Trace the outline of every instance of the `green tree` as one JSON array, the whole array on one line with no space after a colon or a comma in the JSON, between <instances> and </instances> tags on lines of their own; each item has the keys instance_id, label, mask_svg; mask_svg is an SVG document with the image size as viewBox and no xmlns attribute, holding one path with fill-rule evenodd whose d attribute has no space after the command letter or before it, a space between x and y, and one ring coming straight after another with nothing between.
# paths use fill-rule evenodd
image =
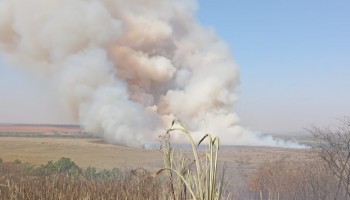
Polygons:
<instances>
[{"instance_id":1,"label":"green tree","mask_svg":"<svg viewBox=\"0 0 350 200\"><path fill-rule=\"evenodd\" d=\"M55 168L56 168L58 173L66 173L70 175L78 175L82 173L82 171L79 166L74 163L76 162L71 161L70 158L63 157L54 163Z\"/></svg>"},{"instance_id":2,"label":"green tree","mask_svg":"<svg viewBox=\"0 0 350 200\"><path fill-rule=\"evenodd\" d=\"M87 168L84 172L84 177L87 179L91 180L96 178L96 169L95 167L91 167L91 166Z\"/></svg>"}]
</instances>

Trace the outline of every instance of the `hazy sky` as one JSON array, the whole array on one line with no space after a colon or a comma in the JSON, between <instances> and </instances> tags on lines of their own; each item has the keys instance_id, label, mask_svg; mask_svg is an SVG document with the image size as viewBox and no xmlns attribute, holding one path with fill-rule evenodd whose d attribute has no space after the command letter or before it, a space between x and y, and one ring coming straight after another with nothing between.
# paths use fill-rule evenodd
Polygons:
<instances>
[{"instance_id":1,"label":"hazy sky","mask_svg":"<svg viewBox=\"0 0 350 200\"><path fill-rule=\"evenodd\" d=\"M350 24L350 1L295 0L291 1L257 1L238 0L224 1L200 0L197 15L200 22L215 29L218 35L226 41L232 50L235 59L240 68L241 74L241 84L237 90L240 94L240 99L236 109L241 119L242 125L251 129L266 132L292 132L301 131L312 124L326 126L335 119L350 114ZM59 99L55 94L53 86L47 85L47 81L26 73L19 73L15 70L8 67L1 60L0 65L0 122L58 123L65 123L69 122L68 114L64 111Z\"/></svg>"},{"instance_id":2,"label":"hazy sky","mask_svg":"<svg viewBox=\"0 0 350 200\"><path fill-rule=\"evenodd\" d=\"M198 14L200 22L213 26L221 37L228 42L241 71L240 100L236 107L241 119L242 124L253 129L266 132L289 131L302 131L304 127L308 127L312 124L326 126L345 115L350 115L350 1L342 0L331 1L327 0L307 0L279 1L275 0L259 1L234 0L221 2L209 0L200 0L200 8Z\"/></svg>"},{"instance_id":3,"label":"hazy sky","mask_svg":"<svg viewBox=\"0 0 350 200\"><path fill-rule=\"evenodd\" d=\"M23 69L15 69L4 64L3 59L0 58L0 92L1 96L0 101L0 123L71 123L72 121L69 116L58 96L54 86L49 84L50 82L42 77L28 71L24 71Z\"/></svg>"}]
</instances>

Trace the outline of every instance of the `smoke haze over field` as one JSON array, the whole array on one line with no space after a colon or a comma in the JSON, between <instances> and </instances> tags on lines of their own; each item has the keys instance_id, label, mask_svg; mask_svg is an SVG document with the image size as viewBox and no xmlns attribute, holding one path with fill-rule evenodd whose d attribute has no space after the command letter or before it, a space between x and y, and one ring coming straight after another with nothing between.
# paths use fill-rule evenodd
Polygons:
<instances>
[{"instance_id":1,"label":"smoke haze over field","mask_svg":"<svg viewBox=\"0 0 350 200\"><path fill-rule=\"evenodd\" d=\"M35 71L50 78L57 87L61 98L72 116L88 131L98 134L109 142L131 146L144 146L152 142L168 127L175 117L187 124L191 130L206 130L221 137L226 144L285 146L289 144L281 144L269 137L259 137L238 126L239 119L232 109L238 97L234 90L239 81L238 70L225 43L217 37L211 29L199 25L193 17L196 7L196 2L179 0L175 1L153 0L140 1L134 0L125 1L119 0L34 0L30 1L2 0L0 4L0 46L7 62L14 66Z\"/></svg>"}]
</instances>

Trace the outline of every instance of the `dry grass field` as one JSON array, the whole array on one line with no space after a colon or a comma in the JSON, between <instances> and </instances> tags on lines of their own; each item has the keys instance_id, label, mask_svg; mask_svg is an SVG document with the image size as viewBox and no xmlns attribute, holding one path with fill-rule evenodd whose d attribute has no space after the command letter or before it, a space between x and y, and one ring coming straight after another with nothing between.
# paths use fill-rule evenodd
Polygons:
<instances>
[{"instance_id":1,"label":"dry grass field","mask_svg":"<svg viewBox=\"0 0 350 200\"><path fill-rule=\"evenodd\" d=\"M92 138L76 137L76 134L81 135L81 132L76 133L72 132L64 137L60 134L52 135L52 131L59 134L59 130L52 130L48 132L42 132L38 135L34 132L28 136L25 131L22 135L19 129L12 128L14 135L11 137L11 132L0 137L0 158L5 162L13 162L18 159L23 163L30 163L37 166L46 164L50 160L55 161L63 157L69 158L83 169L93 166L99 169L110 169L117 168L127 170L141 168L146 169L152 173L157 171L164 166L163 156L160 150L156 149L140 149L121 146L106 143L100 139ZM301 163L309 159L310 153L310 149L296 149L265 147L231 146L221 146L219 154L219 169L225 168L226 172L225 179L232 184L228 187L237 196L244 196L247 192L247 185L256 171L262 166L282 160L288 160L288 162L295 162ZM188 147L183 152L190 157L193 157ZM40 127L40 129L45 129L45 127Z\"/></svg>"},{"instance_id":2,"label":"dry grass field","mask_svg":"<svg viewBox=\"0 0 350 200\"><path fill-rule=\"evenodd\" d=\"M11 132L30 133L47 133L45 134L54 133L75 133L73 134L81 133L83 132L79 125L58 125L38 124L0 124L0 132Z\"/></svg>"},{"instance_id":3,"label":"dry grass field","mask_svg":"<svg viewBox=\"0 0 350 200\"><path fill-rule=\"evenodd\" d=\"M68 157L75 161L79 166L84 167L93 166L99 168L113 169L113 167L124 168L146 167L150 168L160 164L162 159L160 152L153 150L137 149L119 146L105 143L101 140L94 139L54 138L17 137L0 137L0 157L5 161L11 161L18 159L24 162L29 162L35 164L44 164L50 160L56 160L62 157Z\"/></svg>"},{"instance_id":4,"label":"dry grass field","mask_svg":"<svg viewBox=\"0 0 350 200\"><path fill-rule=\"evenodd\" d=\"M129 169L144 168L153 173L164 166L162 154L159 150L152 150L132 148L105 143L101 140L95 139L73 138L61 138L47 137L43 138L33 137L0 137L0 157L6 162L12 162L18 159L23 163L28 162L36 165L45 164L51 160L55 161L62 157L66 157L70 158L78 165L84 169L90 166L96 167L98 169L113 169L111 168ZM226 167L226 182L230 182L229 190L236 196L241 196L245 197L246 190L250 177L257 169L265 164L280 160L284 158L288 160L297 161L303 161L308 159L308 149L292 149L264 147L234 147L222 146L219 156L219 168ZM192 154L186 150L185 153L190 156Z\"/></svg>"},{"instance_id":5,"label":"dry grass field","mask_svg":"<svg viewBox=\"0 0 350 200\"><path fill-rule=\"evenodd\" d=\"M68 157L75 161L79 166L84 167L93 166L99 168L113 169L113 167L124 168L128 168L143 167L148 169L157 168L162 165L162 154L157 150L152 150L132 148L110 144L108 144L98 139L72 138L60 138L48 137L44 138L30 137L0 137L0 157L5 161L11 161L18 159L24 162L29 162L35 164L44 164L50 160L56 160L62 157ZM293 149L265 147L240 147L222 146L219 159L221 163L225 163L228 169L233 171L238 170L249 171L255 169L264 163L279 160L282 158L288 158L292 160L300 160L307 159L307 149Z\"/></svg>"},{"instance_id":6,"label":"dry grass field","mask_svg":"<svg viewBox=\"0 0 350 200\"><path fill-rule=\"evenodd\" d=\"M24 162L29 162L35 164L44 164L48 161L52 160L56 160L62 157L68 157L75 161L79 166L84 167L93 166L102 169L102 168L111 169L114 167L123 168L130 168L141 167L149 169L157 168L163 164L161 152L156 149L152 150L132 148L105 143L103 140L92 138L82 138L74 136L84 134L77 126L47 125L0 125L0 133L8 132L6 136L0 137L0 158L6 161L11 161L18 159ZM229 169L233 171L239 170L248 171L252 170L267 162L271 162L285 158L292 160L300 160L307 159L307 149L294 149L266 147L231 146L222 146L220 152L220 160L221 164L226 163L225 166ZM53 137L51 133L69 133L71 137ZM28 132L40 134L39 137L25 137ZM17 133L15 137L11 137L11 133ZM18 133L23 133L22 137L17 137Z\"/></svg>"}]
</instances>

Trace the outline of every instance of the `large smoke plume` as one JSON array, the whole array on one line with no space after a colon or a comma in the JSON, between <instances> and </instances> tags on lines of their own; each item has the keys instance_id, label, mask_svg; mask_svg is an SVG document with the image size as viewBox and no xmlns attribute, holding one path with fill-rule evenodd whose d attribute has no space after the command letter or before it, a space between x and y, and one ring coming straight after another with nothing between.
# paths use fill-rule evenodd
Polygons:
<instances>
[{"instance_id":1,"label":"large smoke plume","mask_svg":"<svg viewBox=\"0 0 350 200\"><path fill-rule=\"evenodd\" d=\"M194 18L193 14L196 8L196 2L188 0L35 0L28 1L17 0L0 0L0 45L3 54L11 65L30 68L50 77L57 85L64 102L72 115L76 119L90 132L98 134L110 142L132 146L143 146L153 142L162 131L167 128L173 119L178 119L189 125L190 130L206 130L221 137L226 144L257 145L282 145L270 138L260 137L237 126L239 119L233 111L233 105L237 99L234 89L238 82L238 70L225 43L217 37L211 29L199 25Z\"/></svg>"}]
</instances>

